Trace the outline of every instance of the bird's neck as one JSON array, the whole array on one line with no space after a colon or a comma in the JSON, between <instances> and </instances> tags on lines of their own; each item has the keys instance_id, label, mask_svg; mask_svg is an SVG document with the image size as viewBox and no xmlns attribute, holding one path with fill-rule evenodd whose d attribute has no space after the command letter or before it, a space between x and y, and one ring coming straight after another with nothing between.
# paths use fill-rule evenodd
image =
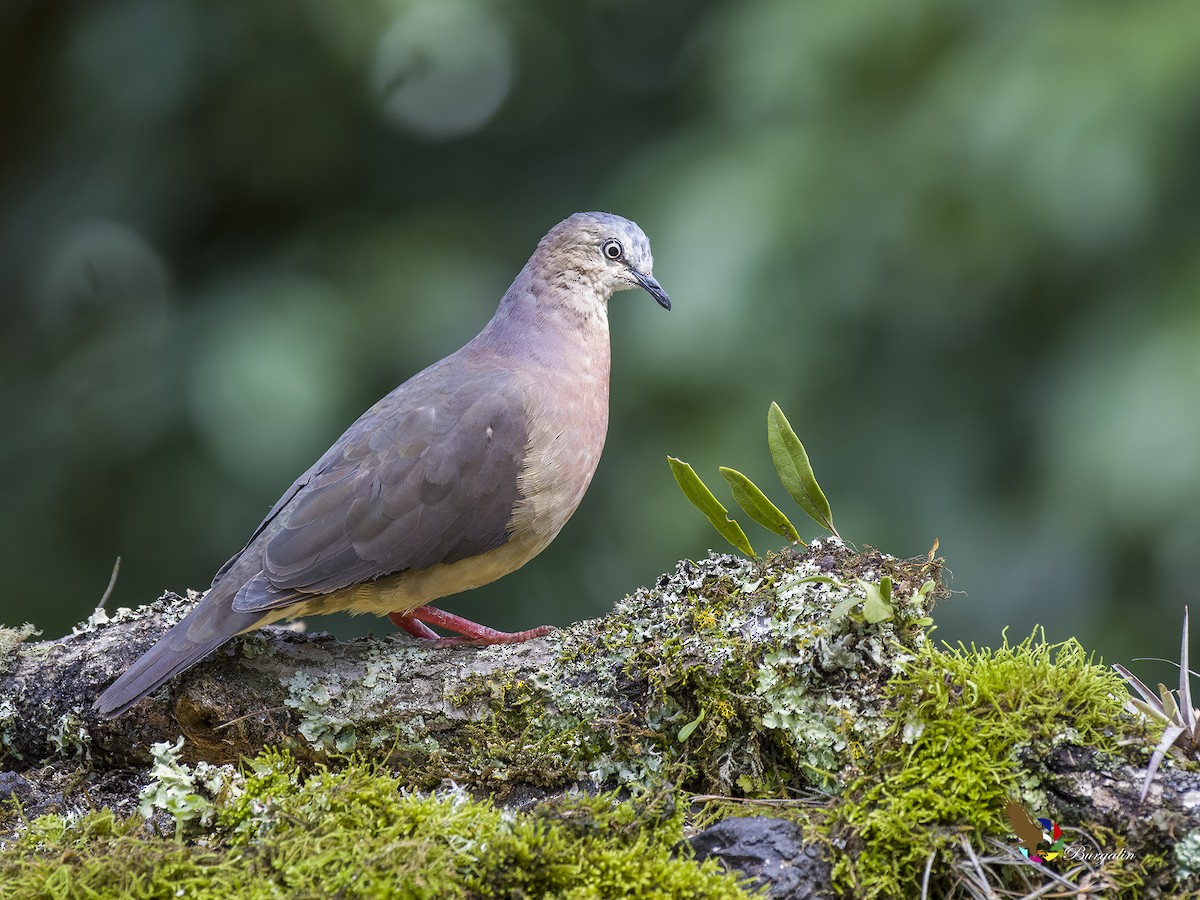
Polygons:
<instances>
[{"instance_id":1,"label":"bird's neck","mask_svg":"<svg viewBox=\"0 0 1200 900\"><path fill-rule=\"evenodd\" d=\"M545 280L533 280L524 269L503 297L494 316L477 339L533 364L568 372L575 366L593 376L601 374L606 388L610 358L607 297L600 286L584 281L574 273L564 273Z\"/></svg>"}]
</instances>

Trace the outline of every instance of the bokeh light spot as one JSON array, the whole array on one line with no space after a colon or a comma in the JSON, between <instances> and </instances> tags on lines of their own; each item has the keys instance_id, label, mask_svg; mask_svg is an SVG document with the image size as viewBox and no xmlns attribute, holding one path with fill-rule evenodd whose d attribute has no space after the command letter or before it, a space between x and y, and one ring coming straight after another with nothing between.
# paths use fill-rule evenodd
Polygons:
<instances>
[{"instance_id":1,"label":"bokeh light spot","mask_svg":"<svg viewBox=\"0 0 1200 900\"><path fill-rule=\"evenodd\" d=\"M356 411L348 408L348 383L354 366L340 300L326 284L307 279L281 278L238 284L211 310L212 320L198 338L190 383L191 412L201 438L227 471L254 483L270 483L299 474L351 422Z\"/></svg>"},{"instance_id":2,"label":"bokeh light spot","mask_svg":"<svg viewBox=\"0 0 1200 900\"><path fill-rule=\"evenodd\" d=\"M411 133L436 140L460 137L478 130L492 118L510 91L513 75L513 55L509 37L500 22L484 9L468 2L449 1L417 5L396 19L380 41L373 72L373 85L388 121Z\"/></svg>"}]
</instances>

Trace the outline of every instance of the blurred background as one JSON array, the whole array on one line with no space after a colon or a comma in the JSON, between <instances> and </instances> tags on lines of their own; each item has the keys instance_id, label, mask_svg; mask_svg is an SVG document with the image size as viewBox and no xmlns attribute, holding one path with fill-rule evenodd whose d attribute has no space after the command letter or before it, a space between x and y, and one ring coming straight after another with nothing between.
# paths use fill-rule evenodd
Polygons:
<instances>
[{"instance_id":1,"label":"blurred background","mask_svg":"<svg viewBox=\"0 0 1200 900\"><path fill-rule=\"evenodd\" d=\"M740 468L790 511L766 453L766 411L777 400L804 441L846 539L900 556L924 555L938 536L956 595L938 609L939 636L993 645L1043 624L1051 640L1076 636L1109 661L1176 653L1184 603L1200 600L1194 572L1200 537L1200 4L906 2L902 3L472 0L210 4L194 0L115 0L101 4L7 0L0 24L0 423L0 623L33 622L52 638L90 614L118 556L124 561L109 609L146 603L165 589L202 588L292 481L378 396L475 335L546 229L576 209L604 209L638 220L654 242L657 275L676 303L668 315L640 291L613 298L613 406L608 446L590 494L556 543L524 571L444 605L503 628L600 616L623 594L723 542L677 490L664 457L682 456L726 499L718 464ZM327 617L308 624L344 635L391 630L386 621ZM760 553L781 541L745 523ZM1172 673L1141 664L1148 681Z\"/></svg>"}]
</instances>

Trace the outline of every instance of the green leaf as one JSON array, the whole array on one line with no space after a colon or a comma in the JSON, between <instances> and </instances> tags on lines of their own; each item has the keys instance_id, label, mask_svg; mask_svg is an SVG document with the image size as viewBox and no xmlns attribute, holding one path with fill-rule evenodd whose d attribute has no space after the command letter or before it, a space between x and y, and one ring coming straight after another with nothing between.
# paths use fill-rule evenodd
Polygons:
<instances>
[{"instance_id":1,"label":"green leaf","mask_svg":"<svg viewBox=\"0 0 1200 900\"><path fill-rule=\"evenodd\" d=\"M784 537L793 543L800 542L800 537L796 529L788 519L765 495L752 481L739 471L723 466L718 469L729 485L734 499L743 510L755 521L767 529Z\"/></svg>"},{"instance_id":2,"label":"green leaf","mask_svg":"<svg viewBox=\"0 0 1200 900\"><path fill-rule=\"evenodd\" d=\"M688 737L692 734L698 725L702 722L705 717L705 711L703 708L697 718L681 727L678 733L678 741L682 743L686 741Z\"/></svg>"},{"instance_id":3,"label":"green leaf","mask_svg":"<svg viewBox=\"0 0 1200 900\"><path fill-rule=\"evenodd\" d=\"M814 520L834 534L840 537L833 523L831 508L816 480L806 451L777 403L772 402L768 416L768 440L773 462L785 487L798 505Z\"/></svg>"},{"instance_id":4,"label":"green leaf","mask_svg":"<svg viewBox=\"0 0 1200 900\"><path fill-rule=\"evenodd\" d=\"M836 622L848 614L851 609L862 602L862 598L852 595L844 599L834 606L830 613L829 617L832 622Z\"/></svg>"},{"instance_id":5,"label":"green leaf","mask_svg":"<svg viewBox=\"0 0 1200 900\"><path fill-rule=\"evenodd\" d=\"M862 582L866 595L863 610L864 619L872 625L893 618L894 610L890 602L891 586L891 579L885 575L880 584Z\"/></svg>"},{"instance_id":6,"label":"green leaf","mask_svg":"<svg viewBox=\"0 0 1200 900\"><path fill-rule=\"evenodd\" d=\"M748 556L754 557L755 553L740 525L729 517L725 508L714 496L689 464L673 457L667 457L673 474L683 493L709 520L718 533L737 549Z\"/></svg>"},{"instance_id":7,"label":"green leaf","mask_svg":"<svg viewBox=\"0 0 1200 900\"><path fill-rule=\"evenodd\" d=\"M865 621L873 625L894 617L894 608L891 602L892 590L892 581L890 576L883 576L878 584L859 579L857 583L863 590L865 597L853 594L836 604L830 614L830 621L838 621L860 603L864 604L862 614Z\"/></svg>"}]
</instances>

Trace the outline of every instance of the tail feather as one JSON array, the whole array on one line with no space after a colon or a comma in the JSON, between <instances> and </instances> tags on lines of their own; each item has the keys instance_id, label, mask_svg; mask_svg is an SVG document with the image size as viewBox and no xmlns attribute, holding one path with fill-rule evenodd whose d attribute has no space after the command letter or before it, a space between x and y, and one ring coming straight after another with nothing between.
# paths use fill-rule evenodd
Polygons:
<instances>
[{"instance_id":1,"label":"tail feather","mask_svg":"<svg viewBox=\"0 0 1200 900\"><path fill-rule=\"evenodd\" d=\"M261 612L237 613L230 608L228 597L214 589L183 620L169 630L95 701L93 707L103 718L113 718L120 715L171 678L198 662L238 633L249 630L274 617Z\"/></svg>"}]
</instances>

